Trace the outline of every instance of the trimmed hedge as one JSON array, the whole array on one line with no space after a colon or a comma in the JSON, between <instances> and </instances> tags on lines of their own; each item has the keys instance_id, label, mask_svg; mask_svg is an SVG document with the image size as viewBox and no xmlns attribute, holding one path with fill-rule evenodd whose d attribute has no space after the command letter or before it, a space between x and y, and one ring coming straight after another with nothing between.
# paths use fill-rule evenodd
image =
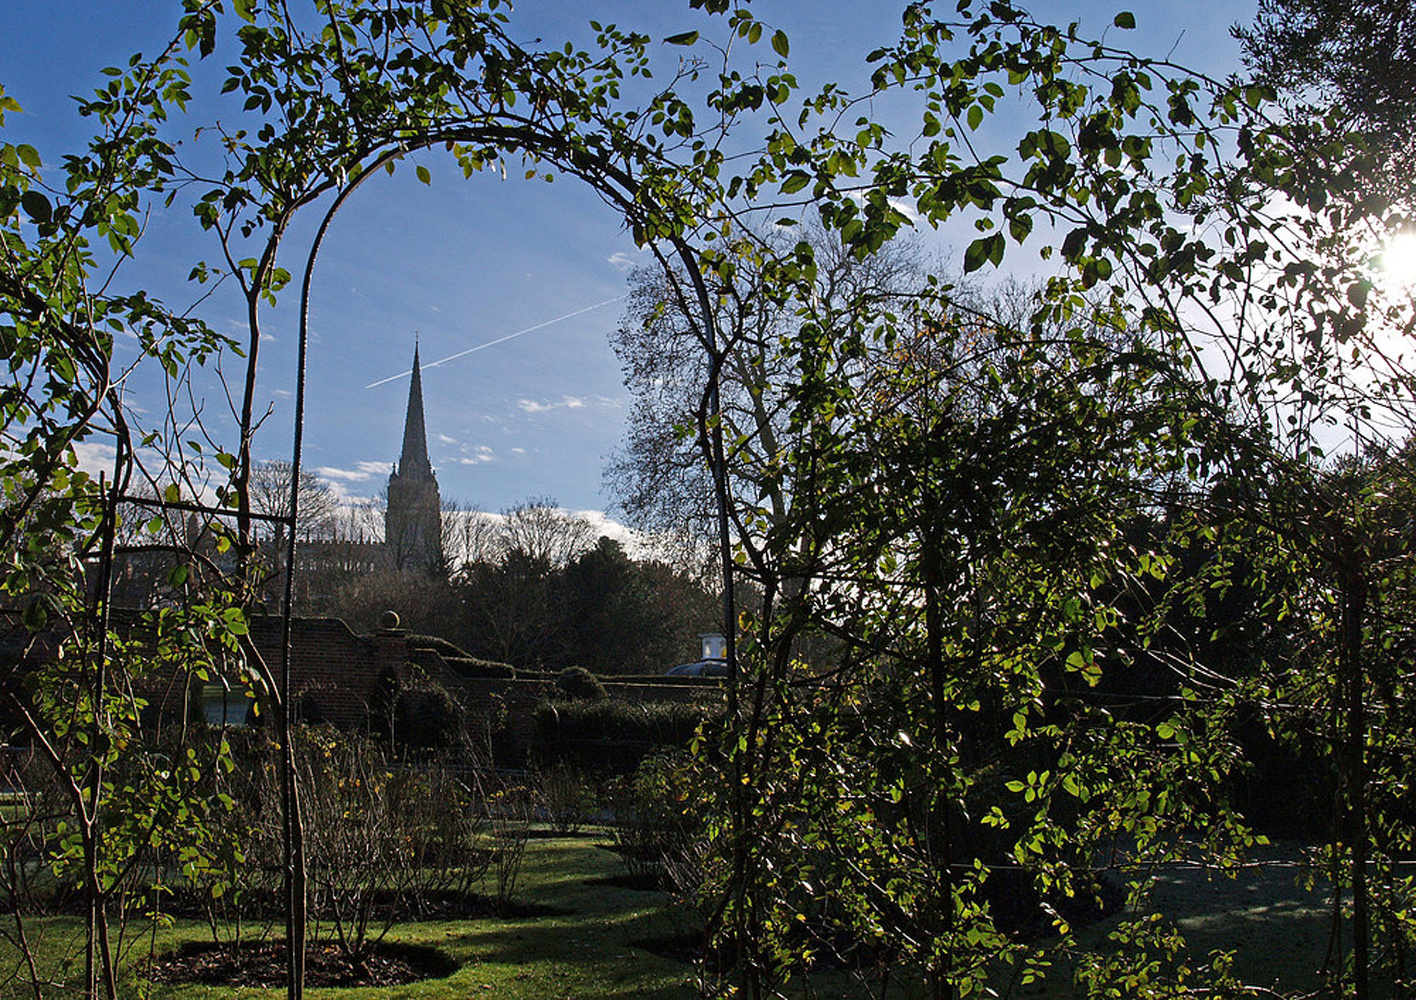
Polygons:
<instances>
[{"instance_id":1,"label":"trimmed hedge","mask_svg":"<svg viewBox=\"0 0 1416 1000\"><path fill-rule=\"evenodd\" d=\"M674 677L661 674L595 674L612 695L615 686L624 684L666 686L720 688L727 680L723 678L701 677ZM538 680L553 684L557 682L563 672L519 668L515 671L517 680Z\"/></svg>"},{"instance_id":2,"label":"trimmed hedge","mask_svg":"<svg viewBox=\"0 0 1416 1000\"><path fill-rule=\"evenodd\" d=\"M406 638L408 648L414 650L430 650L438 653L445 658L471 658L469 653L447 640L440 637L422 634L410 633Z\"/></svg>"},{"instance_id":3,"label":"trimmed hedge","mask_svg":"<svg viewBox=\"0 0 1416 1000\"><path fill-rule=\"evenodd\" d=\"M515 679L517 675L515 668L509 664L475 658L452 643L439 637L420 634L408 634L407 641L410 657L416 661L416 653L434 653L456 673L464 678L475 679L493 678L498 679Z\"/></svg>"},{"instance_id":4,"label":"trimmed hedge","mask_svg":"<svg viewBox=\"0 0 1416 1000\"><path fill-rule=\"evenodd\" d=\"M523 668L516 671L516 679L527 681L539 681L553 686L560 676L559 671L527 668Z\"/></svg>"},{"instance_id":5,"label":"trimmed hedge","mask_svg":"<svg viewBox=\"0 0 1416 1000\"><path fill-rule=\"evenodd\" d=\"M724 686L728 678L696 676L670 676L662 674L631 675L615 675L607 679L614 683L655 685L672 686L690 686L716 688Z\"/></svg>"},{"instance_id":6,"label":"trimmed hedge","mask_svg":"<svg viewBox=\"0 0 1416 1000\"><path fill-rule=\"evenodd\" d=\"M660 749L686 747L701 723L710 716L710 710L703 705L676 703L633 703L614 698L592 701L547 701L540 704L534 714L533 760L543 763L561 761L575 764L588 771L630 773L647 754Z\"/></svg>"},{"instance_id":7,"label":"trimmed hedge","mask_svg":"<svg viewBox=\"0 0 1416 1000\"><path fill-rule=\"evenodd\" d=\"M563 696L574 700L589 701L601 700L607 698L607 692L599 677L583 667L573 666L561 672L556 681L557 687Z\"/></svg>"},{"instance_id":8,"label":"trimmed hedge","mask_svg":"<svg viewBox=\"0 0 1416 1000\"><path fill-rule=\"evenodd\" d=\"M443 657L442 658L454 672L465 678L473 679L490 678L511 680L517 678L518 673L512 665L470 657Z\"/></svg>"},{"instance_id":9,"label":"trimmed hedge","mask_svg":"<svg viewBox=\"0 0 1416 1000\"><path fill-rule=\"evenodd\" d=\"M546 743L561 740L595 740L643 743L665 746L685 746L709 713L704 706L688 703L633 703L614 698L593 701L547 701L538 706L535 716L536 737Z\"/></svg>"}]
</instances>

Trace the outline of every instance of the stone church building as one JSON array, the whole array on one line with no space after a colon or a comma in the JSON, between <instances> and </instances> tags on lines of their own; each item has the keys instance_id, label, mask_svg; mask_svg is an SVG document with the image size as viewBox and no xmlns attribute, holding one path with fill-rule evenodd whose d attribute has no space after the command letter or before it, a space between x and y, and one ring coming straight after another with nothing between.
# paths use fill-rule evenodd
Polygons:
<instances>
[{"instance_id":1,"label":"stone church building","mask_svg":"<svg viewBox=\"0 0 1416 1000\"><path fill-rule=\"evenodd\" d=\"M437 568L443 564L440 492L428 455L418 347L415 346L400 458L388 480L384 543L389 561L396 568Z\"/></svg>"},{"instance_id":2,"label":"stone church building","mask_svg":"<svg viewBox=\"0 0 1416 1000\"><path fill-rule=\"evenodd\" d=\"M436 576L446 572L440 491L428 452L419 352L415 345L401 450L387 483L382 539L361 537L312 538L297 534L295 592L297 606L327 597L348 581L391 570L421 572ZM146 545L116 557L112 596L118 607L141 608L173 599L166 582L173 565L188 558L163 547ZM173 528L172 544L185 546L218 574L235 570L234 551L218 551L213 533L193 515ZM259 556L267 572L259 605L274 612L283 589L286 535L280 531L263 539Z\"/></svg>"},{"instance_id":3,"label":"stone church building","mask_svg":"<svg viewBox=\"0 0 1416 1000\"><path fill-rule=\"evenodd\" d=\"M441 573L445 567L440 492L428 453L419 353L415 345L401 451L387 483L382 541L343 539L311 539L302 541L297 548L297 591L308 596L312 588L317 590L332 580L393 569Z\"/></svg>"}]
</instances>

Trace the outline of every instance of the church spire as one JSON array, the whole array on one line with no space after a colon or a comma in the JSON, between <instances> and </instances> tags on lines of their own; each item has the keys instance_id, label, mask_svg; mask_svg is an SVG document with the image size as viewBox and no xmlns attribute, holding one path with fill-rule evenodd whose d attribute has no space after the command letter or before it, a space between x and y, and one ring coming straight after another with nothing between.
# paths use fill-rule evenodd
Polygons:
<instances>
[{"instance_id":1,"label":"church spire","mask_svg":"<svg viewBox=\"0 0 1416 1000\"><path fill-rule=\"evenodd\" d=\"M445 568L441 546L441 504L439 490L428 456L419 355L416 343L400 461L388 480L385 516L385 541L394 565L400 568L419 568L437 573Z\"/></svg>"},{"instance_id":2,"label":"church spire","mask_svg":"<svg viewBox=\"0 0 1416 1000\"><path fill-rule=\"evenodd\" d=\"M418 347L415 342L415 347L399 469L400 474L404 477L422 478L431 476L432 472L428 456Z\"/></svg>"}]
</instances>

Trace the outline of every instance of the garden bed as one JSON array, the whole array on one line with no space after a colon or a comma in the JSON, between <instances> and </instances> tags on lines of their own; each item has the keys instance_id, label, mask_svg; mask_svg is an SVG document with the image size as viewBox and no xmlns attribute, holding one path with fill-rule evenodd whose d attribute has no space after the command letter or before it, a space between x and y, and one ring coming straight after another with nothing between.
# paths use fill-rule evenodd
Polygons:
<instances>
[{"instance_id":1,"label":"garden bed","mask_svg":"<svg viewBox=\"0 0 1416 1000\"><path fill-rule=\"evenodd\" d=\"M188 943L172 954L152 960L141 972L151 982L270 988L280 987L286 983L286 950L284 942L253 941L232 945L207 942ZM459 964L446 953L431 947L393 944L380 946L358 963L351 962L335 942L314 942L307 948L307 987L387 987L447 977L457 970Z\"/></svg>"}]
</instances>

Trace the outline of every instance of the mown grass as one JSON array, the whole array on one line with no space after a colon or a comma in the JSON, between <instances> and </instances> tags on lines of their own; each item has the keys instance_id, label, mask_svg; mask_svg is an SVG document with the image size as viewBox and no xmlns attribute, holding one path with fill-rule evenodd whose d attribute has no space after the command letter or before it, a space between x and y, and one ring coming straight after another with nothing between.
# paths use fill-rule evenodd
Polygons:
<instances>
[{"instance_id":1,"label":"mown grass","mask_svg":"<svg viewBox=\"0 0 1416 1000\"><path fill-rule=\"evenodd\" d=\"M1270 990L1283 997L1311 994L1322 985L1319 971L1325 957L1330 917L1330 897L1325 886L1308 889L1300 885L1303 869L1300 847L1289 843L1257 849L1250 865L1226 871L1186 864L1167 864L1149 873L1154 880L1143 902L1078 931L1076 953L1058 956L1047 980L1015 990L1016 997L1082 1000L1086 992L1071 981L1077 955L1108 953L1114 946L1108 938L1120 923L1158 912L1183 935L1187 949L1179 958L1193 970L1204 970L1215 952L1233 953L1233 976L1245 985ZM1125 875L1137 879L1141 873L1132 871Z\"/></svg>"},{"instance_id":2,"label":"mown grass","mask_svg":"<svg viewBox=\"0 0 1416 1000\"><path fill-rule=\"evenodd\" d=\"M1181 865L1169 866L1159 875L1150 899L1155 909L1173 918L1196 956L1205 956L1214 951L1233 951L1236 977L1247 984L1295 995L1316 991L1321 984L1318 973L1325 959L1331 915L1329 894L1324 883L1310 891L1298 883L1305 870L1298 846L1280 843L1257 853L1253 865L1228 873ZM1350 943L1350 927L1343 930Z\"/></svg>"},{"instance_id":3,"label":"mown grass","mask_svg":"<svg viewBox=\"0 0 1416 1000\"><path fill-rule=\"evenodd\" d=\"M307 991L312 998L388 998L392 1000L460 1000L476 996L507 998L628 998L639 997L689 998L697 996L690 967L634 947L632 941L664 933L663 895L586 883L619 873L618 857L584 839L545 839L529 843L519 900L556 908L557 914L532 918L432 921L399 925L387 940L436 947L455 960L459 969L447 978L388 988L316 989ZM231 988L146 984L152 1000L214 1000L232 995ZM203 940L205 928L187 923L162 934L158 950L170 950L185 941ZM284 990L241 990L242 998L281 997Z\"/></svg>"},{"instance_id":4,"label":"mown grass","mask_svg":"<svg viewBox=\"0 0 1416 1000\"><path fill-rule=\"evenodd\" d=\"M390 932L387 941L435 947L454 960L458 967L450 976L397 987L323 988L306 990L311 1000L459 1000L483 996L514 1000L624 1000L643 998L686 1000L700 996L692 964L649 951L641 944L681 934L686 927L671 916L664 893L620 887L608 881L625 872L618 856L603 846L604 836L591 836L530 840L517 901L554 909L551 914L524 918L478 918L401 924ZM184 920L145 935L126 953L120 995L155 1000L215 1000L235 996L248 1000L283 998L285 990L152 983L140 977L139 968L152 955L170 954L190 942L209 941L208 927L197 921ZM43 978L54 984L75 984L82 972L82 921L70 916L25 921ZM13 943L0 943L0 997L28 995ZM865 996L846 975L836 974L814 984L822 1000L853 1000ZM65 995L61 985L52 995Z\"/></svg>"},{"instance_id":5,"label":"mown grass","mask_svg":"<svg viewBox=\"0 0 1416 1000\"><path fill-rule=\"evenodd\" d=\"M669 915L664 894L620 887L605 880L623 873L619 858L591 837L537 839L529 843L519 901L555 908L553 913L532 918L489 918L404 924L394 929L388 940L438 948L458 963L450 977L397 987L308 990L311 1000L458 1000L481 996L518 1000L630 1000L636 998L683 1000L699 996L692 965L645 950L641 942L664 938L685 929ZM1192 964L1201 965L1209 949L1234 950L1240 980L1285 992L1314 989L1326 934L1325 892L1308 892L1295 884L1296 849L1278 848L1265 858L1271 866L1243 871L1233 880L1195 868L1174 865L1161 872L1149 904L1176 922L1192 944ZM129 953L121 995L158 1000L214 1000L235 995L247 1000L283 997L284 990L151 984L137 977L136 966L152 952L160 954L209 937L205 925L185 920L143 939ZM78 976L81 922L71 917L28 922L45 977L72 982ZM853 1000L870 995L853 976L838 972L813 977L811 995L826 1000ZM1080 994L1071 984L1067 959L1061 959L1046 983L1018 991L1019 996L1073 997ZM1086 928L1079 942L1084 948L1106 948L1106 937L1125 913ZM904 1000L916 993L897 977L888 996ZM18 980L0 981L0 996L25 995ZM13 968L14 949L1 946L7 970Z\"/></svg>"}]
</instances>

